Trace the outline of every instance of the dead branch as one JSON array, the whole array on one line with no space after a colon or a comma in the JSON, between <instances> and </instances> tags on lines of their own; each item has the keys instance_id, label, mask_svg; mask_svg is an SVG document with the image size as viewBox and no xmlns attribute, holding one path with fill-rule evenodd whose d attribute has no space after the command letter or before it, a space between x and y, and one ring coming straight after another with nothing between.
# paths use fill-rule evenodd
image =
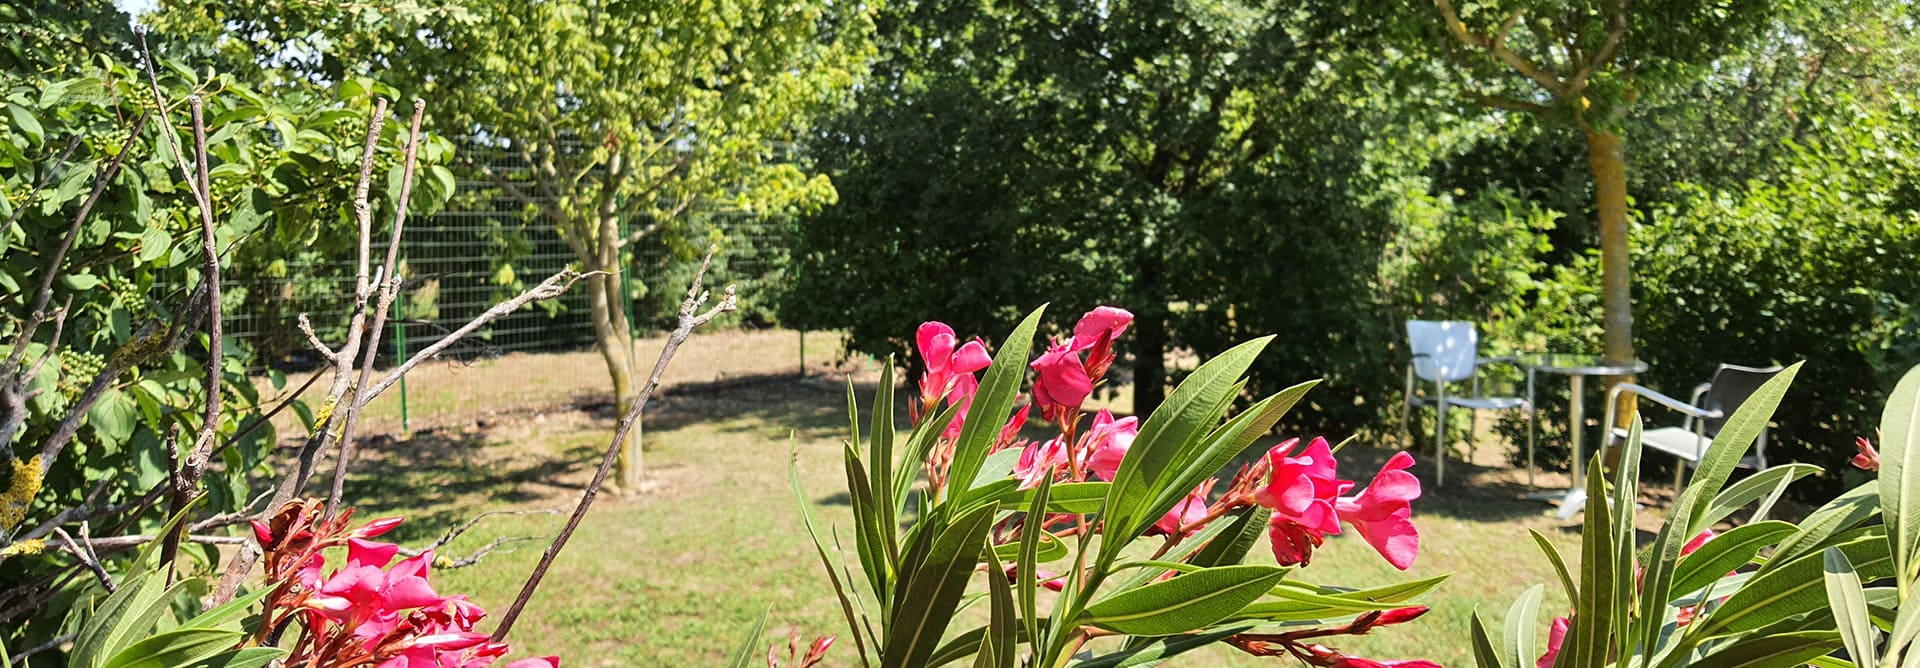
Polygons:
<instances>
[{"instance_id":1,"label":"dead branch","mask_svg":"<svg viewBox=\"0 0 1920 668\"><path fill-rule=\"evenodd\" d=\"M88 568L107 591L111 593L117 591L117 586L114 580L101 565L98 557L93 548L91 541L87 541L85 550L63 529L56 528L55 533L61 540L68 552L80 560L82 564ZM83 537L87 534L83 528Z\"/></svg>"},{"instance_id":2,"label":"dead branch","mask_svg":"<svg viewBox=\"0 0 1920 668\"><path fill-rule=\"evenodd\" d=\"M491 636L496 643L504 640L555 559L586 514L616 463L622 447L627 441L628 434L639 420L678 348L696 328L709 322L721 313L735 310L737 306L735 287L730 285L725 289L721 301L705 312L698 310L709 299L709 293L703 289L702 282L718 247L710 247L702 264L696 272L678 314L678 325L668 337L647 382L637 394L619 424L594 476L562 530L548 547Z\"/></svg>"},{"instance_id":3,"label":"dead branch","mask_svg":"<svg viewBox=\"0 0 1920 668\"><path fill-rule=\"evenodd\" d=\"M338 438L339 442L331 493L327 505L328 515L337 510L344 487L347 470L353 456L354 434L361 408L365 406L365 389L372 376L374 365L389 311L402 283L397 271L398 254L415 175L417 151L421 140L421 128L426 103L422 100L415 100L408 142L404 151L404 166L400 196L395 205L395 216L385 260L380 273L386 280L381 283L370 329L366 332L368 352L361 364L353 400Z\"/></svg>"},{"instance_id":4,"label":"dead branch","mask_svg":"<svg viewBox=\"0 0 1920 668\"><path fill-rule=\"evenodd\" d=\"M47 642L21 652L9 658L9 665L23 665L28 658L34 655L58 648L74 640L77 636L77 632L66 634L55 638Z\"/></svg>"},{"instance_id":5,"label":"dead branch","mask_svg":"<svg viewBox=\"0 0 1920 668\"><path fill-rule=\"evenodd\" d=\"M582 274L571 270L565 270L547 278L537 285L506 301L497 304L426 348L420 350L400 365L389 371L363 393L362 407L398 382L400 378L422 362L435 357L487 323L516 311L533 302L554 298L570 289L575 282L597 273Z\"/></svg>"}]
</instances>

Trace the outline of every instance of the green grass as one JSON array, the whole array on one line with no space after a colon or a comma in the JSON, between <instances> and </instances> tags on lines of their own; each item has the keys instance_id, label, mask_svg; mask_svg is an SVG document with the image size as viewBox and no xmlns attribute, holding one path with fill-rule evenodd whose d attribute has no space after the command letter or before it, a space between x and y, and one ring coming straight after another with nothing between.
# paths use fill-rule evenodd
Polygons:
<instances>
[{"instance_id":1,"label":"green grass","mask_svg":"<svg viewBox=\"0 0 1920 668\"><path fill-rule=\"evenodd\" d=\"M785 480L792 452L821 522L845 526L849 520L839 450L845 429L844 390L831 381L777 381L675 392L657 402L645 428L649 467L662 489L639 498L603 496L555 565L511 636L518 654L559 654L569 666L716 665L761 614L771 609L767 640L838 633L844 645L831 652L829 665L855 665L853 648ZM1577 546L1576 524L1553 520L1542 503L1517 500L1523 489L1508 472L1459 466L1446 490L1432 490L1415 505L1423 552L1411 571L1400 574L1355 537L1332 538L1299 577L1318 583L1360 587L1441 574L1452 577L1424 602L1434 610L1416 623L1329 643L1363 657L1432 659L1447 665L1470 665L1466 619L1477 606L1496 624L1519 592L1536 583L1550 584L1543 611L1564 610L1566 602L1526 529L1539 529L1571 557ZM560 405L513 412L505 406L479 427L463 418L417 431L410 440L372 438L349 486L362 518L402 513L410 520L392 537L417 546L484 510L571 507L610 437L612 415ZM465 593L496 614L503 613L564 515L492 516L443 552L462 557L497 537L538 537L500 548L472 567L436 573L433 580L440 593ZM1276 665L1221 648L1173 662L1178 666ZM1357 446L1343 456L1345 477L1367 479L1386 453ZM1249 560L1271 560L1263 540ZM541 387L566 399L572 390ZM416 410L416 423L435 419ZM468 371L464 383L483 377Z\"/></svg>"}]
</instances>

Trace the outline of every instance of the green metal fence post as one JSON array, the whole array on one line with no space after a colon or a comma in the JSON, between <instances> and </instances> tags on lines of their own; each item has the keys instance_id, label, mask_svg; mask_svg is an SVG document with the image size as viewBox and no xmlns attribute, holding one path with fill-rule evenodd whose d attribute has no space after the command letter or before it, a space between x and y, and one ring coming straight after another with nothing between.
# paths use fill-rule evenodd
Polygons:
<instances>
[{"instance_id":1,"label":"green metal fence post","mask_svg":"<svg viewBox=\"0 0 1920 668\"><path fill-rule=\"evenodd\" d=\"M394 324L395 330L396 364L403 363L408 359L408 350L405 321L406 315L406 300L404 291L396 295L394 306L395 316ZM406 377L403 373L400 377L398 384L402 430L404 434L410 434L410 424L408 408L408 398Z\"/></svg>"}]
</instances>

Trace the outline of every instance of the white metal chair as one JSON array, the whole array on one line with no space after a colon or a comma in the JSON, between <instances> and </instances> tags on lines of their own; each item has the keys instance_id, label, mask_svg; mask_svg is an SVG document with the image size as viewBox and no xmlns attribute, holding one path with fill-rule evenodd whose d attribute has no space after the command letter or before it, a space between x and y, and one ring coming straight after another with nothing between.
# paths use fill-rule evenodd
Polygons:
<instances>
[{"instance_id":1,"label":"white metal chair","mask_svg":"<svg viewBox=\"0 0 1920 668\"><path fill-rule=\"evenodd\" d=\"M1436 486L1443 485L1447 426L1446 413L1449 406L1475 410L1533 410L1525 398L1508 396L1482 396L1478 371L1481 366L1498 363L1519 366L1514 358L1479 358L1477 351L1477 331L1473 323L1465 321L1430 321L1410 320L1405 323L1412 357L1407 370L1401 434L1402 441L1411 449L1410 430L1411 415L1416 407L1430 405L1437 406L1435 436ZM1471 380L1470 394L1466 396L1448 396L1448 384ZM1435 384L1431 396L1418 396L1416 379Z\"/></svg>"},{"instance_id":2,"label":"white metal chair","mask_svg":"<svg viewBox=\"0 0 1920 668\"><path fill-rule=\"evenodd\" d=\"M1675 473L1675 489L1679 490L1687 467L1698 463L1730 415L1765 382L1784 369L1778 366L1759 368L1721 364L1710 382L1695 387L1686 403L1640 385L1629 383L1619 383L1609 392L1605 425L1610 427L1603 447L1628 436L1627 430L1613 428L1619 397L1622 393L1630 393L1680 413L1684 417L1680 425L1655 428L1643 428L1641 445L1679 458ZM1769 430L1763 428L1755 443L1754 454L1743 458L1739 464L1743 468L1763 469L1767 467L1766 450Z\"/></svg>"}]
</instances>

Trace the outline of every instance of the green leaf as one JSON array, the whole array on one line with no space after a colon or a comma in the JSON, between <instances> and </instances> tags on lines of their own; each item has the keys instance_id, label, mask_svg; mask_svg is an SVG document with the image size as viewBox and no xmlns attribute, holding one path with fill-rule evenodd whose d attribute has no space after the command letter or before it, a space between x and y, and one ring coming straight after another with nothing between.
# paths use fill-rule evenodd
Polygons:
<instances>
[{"instance_id":1,"label":"green leaf","mask_svg":"<svg viewBox=\"0 0 1920 668\"><path fill-rule=\"evenodd\" d=\"M1703 525L1712 526L1754 501L1766 498L1775 498L1792 482L1821 471L1820 467L1811 464L1791 463L1773 467L1756 473L1729 486L1711 501L1701 521Z\"/></svg>"},{"instance_id":2,"label":"green leaf","mask_svg":"<svg viewBox=\"0 0 1920 668\"><path fill-rule=\"evenodd\" d=\"M860 618L855 614L853 605L845 588L851 581L843 584L834 566L833 560L827 553L817 531L812 512L813 502L806 494L800 481L797 463L797 449L790 454L789 483L801 511L803 522L816 549L817 554L828 575L848 626L849 632L853 636L862 665L868 665L865 644L861 634Z\"/></svg>"},{"instance_id":3,"label":"green leaf","mask_svg":"<svg viewBox=\"0 0 1920 668\"><path fill-rule=\"evenodd\" d=\"M1317 381L1296 385L1264 399L1209 434L1194 447L1177 454L1175 462L1188 462L1164 479L1155 481L1153 487L1159 490L1159 496L1145 508L1143 517L1157 519L1173 509L1195 488L1213 476L1242 454L1255 441L1269 430ZM1239 394L1237 390L1226 397L1228 401ZM1144 531L1147 525L1143 524L1136 530Z\"/></svg>"},{"instance_id":4,"label":"green leaf","mask_svg":"<svg viewBox=\"0 0 1920 668\"><path fill-rule=\"evenodd\" d=\"M1670 596L1663 603L1671 602L1674 596L1691 594L1722 578L1726 574L1752 561L1761 550L1796 530L1792 524L1779 521L1764 521L1734 528L1704 544L1694 552L1681 558L1674 569Z\"/></svg>"},{"instance_id":5,"label":"green leaf","mask_svg":"<svg viewBox=\"0 0 1920 668\"><path fill-rule=\"evenodd\" d=\"M854 516L856 552L865 575L873 591L884 597L891 589L893 562L887 553L889 537L894 535L894 517L880 506L874 497L861 462L852 445L845 445L843 454L851 508Z\"/></svg>"},{"instance_id":6,"label":"green leaf","mask_svg":"<svg viewBox=\"0 0 1920 668\"><path fill-rule=\"evenodd\" d=\"M1222 534L1206 542L1203 548L1185 562L1202 567L1237 565L1243 561L1246 555L1262 536L1272 512L1263 507L1256 505L1239 513Z\"/></svg>"},{"instance_id":7,"label":"green leaf","mask_svg":"<svg viewBox=\"0 0 1920 668\"><path fill-rule=\"evenodd\" d=\"M165 229L157 226L148 228L141 234L139 250L136 257L139 262L144 263L151 262L161 257L171 249L172 243L172 238Z\"/></svg>"},{"instance_id":8,"label":"green leaf","mask_svg":"<svg viewBox=\"0 0 1920 668\"><path fill-rule=\"evenodd\" d=\"M1206 630L1198 633L1151 638L1137 646L1130 647L1122 651L1093 657L1074 663L1075 668L1133 668L1156 665L1177 655L1213 644L1236 634L1253 630L1257 624L1234 624Z\"/></svg>"},{"instance_id":9,"label":"green leaf","mask_svg":"<svg viewBox=\"0 0 1920 668\"><path fill-rule=\"evenodd\" d=\"M931 419L924 421L910 434L902 457L895 467L895 471L892 477L894 509L895 516L901 513L912 486L918 477L918 472L928 456L938 437L944 430L944 426L950 424L960 407L957 403L938 410Z\"/></svg>"},{"instance_id":10,"label":"green leaf","mask_svg":"<svg viewBox=\"0 0 1920 668\"><path fill-rule=\"evenodd\" d=\"M1877 500L1877 481L1869 481L1843 493L1811 513L1798 524L1798 532L1780 542L1760 571L1764 572L1806 554L1822 549L1829 539L1862 523L1880 510Z\"/></svg>"},{"instance_id":11,"label":"green leaf","mask_svg":"<svg viewBox=\"0 0 1920 668\"><path fill-rule=\"evenodd\" d=\"M267 647L254 647L235 650L216 656L191 666L191 668L262 668L287 655L288 651L283 649Z\"/></svg>"},{"instance_id":12,"label":"green leaf","mask_svg":"<svg viewBox=\"0 0 1920 668\"><path fill-rule=\"evenodd\" d=\"M937 647L963 594L967 580L979 562L982 545L998 510L998 504L989 504L958 518L932 541L922 560L908 568L903 566L902 577L912 574L903 586L882 653L882 665L891 668L904 668L924 665Z\"/></svg>"},{"instance_id":13,"label":"green leaf","mask_svg":"<svg viewBox=\"0 0 1920 668\"><path fill-rule=\"evenodd\" d=\"M1912 580L1915 576L1916 559L1920 559L1920 366L1916 366L1904 375L1888 398L1880 426L1880 469L1878 475L1880 503L1898 576L1898 586L1903 599L1911 595Z\"/></svg>"},{"instance_id":14,"label":"green leaf","mask_svg":"<svg viewBox=\"0 0 1920 668\"><path fill-rule=\"evenodd\" d=\"M1712 653L1689 664L1694 668L1789 668L1802 665L1815 658L1826 654L1842 646L1839 639L1832 631L1812 631L1747 638L1717 649Z\"/></svg>"},{"instance_id":15,"label":"green leaf","mask_svg":"<svg viewBox=\"0 0 1920 668\"><path fill-rule=\"evenodd\" d=\"M1513 668L1512 664L1505 662L1491 639L1484 623L1477 610L1470 614L1470 634L1471 644L1476 665L1480 668Z\"/></svg>"},{"instance_id":16,"label":"green leaf","mask_svg":"<svg viewBox=\"0 0 1920 668\"><path fill-rule=\"evenodd\" d=\"M87 422L101 440L116 445L125 442L132 434L138 420L138 408L121 390L108 389L88 411Z\"/></svg>"},{"instance_id":17,"label":"green leaf","mask_svg":"<svg viewBox=\"0 0 1920 668\"><path fill-rule=\"evenodd\" d=\"M751 628L743 640L730 655L726 665L730 668L751 668L759 652L759 646L764 633L765 627L771 614L770 608L762 614Z\"/></svg>"},{"instance_id":18,"label":"green leaf","mask_svg":"<svg viewBox=\"0 0 1920 668\"><path fill-rule=\"evenodd\" d=\"M1023 526L1016 565L1018 578L1017 599L1027 638L1033 647L1044 646L1041 634L1041 622L1037 613L1038 564L1040 563L1040 545L1044 531L1029 531ZM1025 509L1025 521L1038 529L1044 521L1045 510L1049 503L1053 482L1051 475L1043 478Z\"/></svg>"},{"instance_id":19,"label":"green leaf","mask_svg":"<svg viewBox=\"0 0 1920 668\"><path fill-rule=\"evenodd\" d=\"M1174 467L1190 463L1177 458L1194 442L1206 435L1208 426L1214 423L1240 383L1241 376L1273 337L1269 336L1238 345L1203 364L1175 389L1144 423L1117 471L1105 502L1107 535L1130 538L1137 535L1156 518L1146 514L1146 506L1156 501L1164 490L1156 488L1156 483L1169 484ZM1101 542L1101 564L1111 564L1125 541Z\"/></svg>"},{"instance_id":20,"label":"green leaf","mask_svg":"<svg viewBox=\"0 0 1920 668\"><path fill-rule=\"evenodd\" d=\"M1081 623L1133 635L1160 636L1190 632L1224 620L1260 598L1286 575L1288 570L1269 566L1245 565L1216 567L1178 575L1170 579L1123 592L1088 606Z\"/></svg>"},{"instance_id":21,"label":"green leaf","mask_svg":"<svg viewBox=\"0 0 1920 668\"><path fill-rule=\"evenodd\" d=\"M32 145L40 145L44 140L44 130L41 124L29 109L17 104L8 104L8 111L14 128L27 138Z\"/></svg>"},{"instance_id":22,"label":"green leaf","mask_svg":"<svg viewBox=\"0 0 1920 668\"><path fill-rule=\"evenodd\" d=\"M1770 378L1757 389L1726 420L1701 458L1681 500L1676 503L1687 503L1687 515L1691 520L1681 533L1688 536L1695 535L1708 527L1705 523L1707 505L1719 494L1727 479L1768 423L1802 365L1796 362Z\"/></svg>"},{"instance_id":23,"label":"green leaf","mask_svg":"<svg viewBox=\"0 0 1920 668\"><path fill-rule=\"evenodd\" d=\"M948 480L958 484L973 481L1012 408L1013 403L1025 378L1029 353L1039 321L1046 308L1042 306L1032 311L1010 334L981 380L960 433L956 439ZM967 490L956 489L947 491L951 498L965 498Z\"/></svg>"},{"instance_id":24,"label":"green leaf","mask_svg":"<svg viewBox=\"0 0 1920 668\"><path fill-rule=\"evenodd\" d=\"M1610 503L1601 456L1595 452L1587 470L1586 488L1589 500L1584 511L1580 590L1582 597L1575 602L1573 621L1564 642L1561 656L1556 665L1565 668L1595 668L1604 665L1606 649L1613 637L1616 619L1615 580L1618 574L1616 536L1613 513L1617 509ZM1629 506L1622 511L1631 513L1633 507ZM1636 450L1629 444L1627 451Z\"/></svg>"},{"instance_id":25,"label":"green leaf","mask_svg":"<svg viewBox=\"0 0 1920 668\"><path fill-rule=\"evenodd\" d=\"M1500 654L1502 664L1522 668L1533 665L1543 651L1536 646L1534 627L1538 617L1538 610L1544 594L1544 586L1536 584L1525 591L1509 610L1504 625L1504 641Z\"/></svg>"},{"instance_id":26,"label":"green leaf","mask_svg":"<svg viewBox=\"0 0 1920 668\"><path fill-rule=\"evenodd\" d=\"M1404 607L1410 601L1431 591L1449 577L1442 575L1415 581L1399 583L1361 590L1326 592L1303 583L1284 582L1269 593L1282 600L1257 602L1247 606L1234 616L1235 619L1256 619L1275 622L1316 620L1334 617L1352 615L1375 610L1386 610Z\"/></svg>"},{"instance_id":27,"label":"green leaf","mask_svg":"<svg viewBox=\"0 0 1920 668\"><path fill-rule=\"evenodd\" d=\"M104 664L106 668L172 668L192 665L197 662L208 659L234 648L246 635L242 632L233 630L200 628L181 628L151 636L130 645Z\"/></svg>"},{"instance_id":28,"label":"green leaf","mask_svg":"<svg viewBox=\"0 0 1920 668\"><path fill-rule=\"evenodd\" d=\"M201 613L183 623L180 628L221 628L246 616L252 606L273 592L272 587L263 587L238 596L226 603Z\"/></svg>"},{"instance_id":29,"label":"green leaf","mask_svg":"<svg viewBox=\"0 0 1920 668\"><path fill-rule=\"evenodd\" d=\"M974 664L975 668L1014 668L1020 632L1020 616L1016 611L1010 584L995 549L987 549L986 556L988 571L990 620Z\"/></svg>"},{"instance_id":30,"label":"green leaf","mask_svg":"<svg viewBox=\"0 0 1920 668\"><path fill-rule=\"evenodd\" d=\"M85 623L75 638L68 665L73 668L104 668L108 659L151 631L166 608L171 592L165 585L164 578L149 570L141 570L122 579L116 592L108 597Z\"/></svg>"},{"instance_id":31,"label":"green leaf","mask_svg":"<svg viewBox=\"0 0 1920 668\"><path fill-rule=\"evenodd\" d=\"M1569 601L1579 601L1579 589L1571 575L1563 556L1545 535L1534 529L1529 529L1530 534L1541 551L1546 555L1561 581L1564 593Z\"/></svg>"},{"instance_id":32,"label":"green leaf","mask_svg":"<svg viewBox=\"0 0 1920 668\"><path fill-rule=\"evenodd\" d=\"M1878 634L1871 621L1865 594L1858 576L1844 552L1836 547L1828 547L1822 553L1825 587L1829 606L1833 613L1837 629L1849 655L1862 661L1872 661L1878 642Z\"/></svg>"},{"instance_id":33,"label":"green leaf","mask_svg":"<svg viewBox=\"0 0 1920 668\"><path fill-rule=\"evenodd\" d=\"M1037 544L1034 556L1036 563L1047 563L1063 559L1069 555L1069 549L1062 540L1050 533L1043 531L1033 531L1033 535ZM1021 541L999 545L993 548L996 558L1013 562L1017 564L1026 541L1027 531L1023 528Z\"/></svg>"},{"instance_id":34,"label":"green leaf","mask_svg":"<svg viewBox=\"0 0 1920 668\"><path fill-rule=\"evenodd\" d=\"M61 283L69 289L77 292L92 290L100 285L101 280L98 276L91 274L62 274Z\"/></svg>"},{"instance_id":35,"label":"green leaf","mask_svg":"<svg viewBox=\"0 0 1920 668\"><path fill-rule=\"evenodd\" d=\"M1803 556L1770 571L1761 571L1703 620L1694 622L1700 626L1691 632L1703 639L1755 629L1790 616L1825 607L1826 595L1823 585L1823 555L1817 553ZM1885 539L1875 535L1867 535L1839 545L1863 580L1877 579L1892 574L1892 562Z\"/></svg>"},{"instance_id":36,"label":"green leaf","mask_svg":"<svg viewBox=\"0 0 1920 668\"><path fill-rule=\"evenodd\" d=\"M893 359L889 355L884 362L872 407L869 429L870 436L868 453L870 458L868 476L874 499L874 513L883 517L882 544L885 548L885 560L889 567L898 559L898 534L892 523L897 515L892 477L893 473L895 430L893 421L895 409L894 387L895 381Z\"/></svg>"}]
</instances>

